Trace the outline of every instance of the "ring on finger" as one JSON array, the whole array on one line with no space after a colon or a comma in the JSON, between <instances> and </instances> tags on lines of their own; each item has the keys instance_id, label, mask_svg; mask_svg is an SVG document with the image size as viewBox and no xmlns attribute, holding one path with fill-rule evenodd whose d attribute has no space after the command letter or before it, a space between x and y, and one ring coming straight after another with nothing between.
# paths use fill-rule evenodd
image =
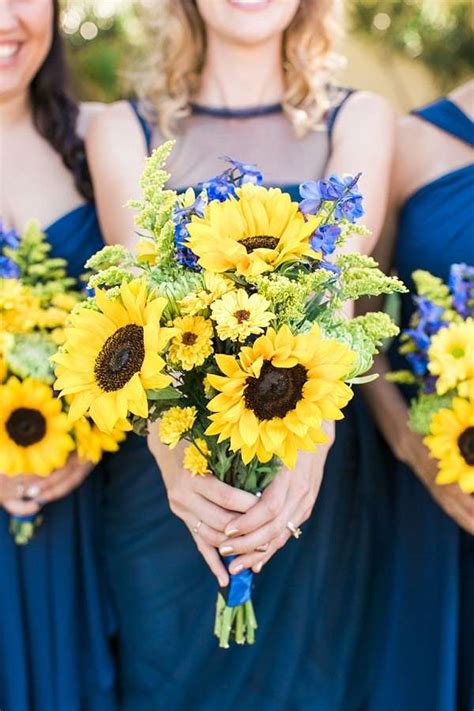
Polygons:
<instances>
[{"instance_id":1,"label":"ring on finger","mask_svg":"<svg viewBox=\"0 0 474 711\"><path fill-rule=\"evenodd\" d=\"M297 539L302 535L302 530L298 527L295 526L292 521L288 521L287 526L288 529L291 533L294 538Z\"/></svg>"},{"instance_id":2,"label":"ring on finger","mask_svg":"<svg viewBox=\"0 0 474 711\"><path fill-rule=\"evenodd\" d=\"M256 552L260 552L264 553L268 550L269 544L270 543L266 543L256 547L255 550Z\"/></svg>"},{"instance_id":3,"label":"ring on finger","mask_svg":"<svg viewBox=\"0 0 474 711\"><path fill-rule=\"evenodd\" d=\"M199 533L200 526L202 525L202 520L199 520L196 525L192 528L192 532L196 535L200 534Z\"/></svg>"}]
</instances>

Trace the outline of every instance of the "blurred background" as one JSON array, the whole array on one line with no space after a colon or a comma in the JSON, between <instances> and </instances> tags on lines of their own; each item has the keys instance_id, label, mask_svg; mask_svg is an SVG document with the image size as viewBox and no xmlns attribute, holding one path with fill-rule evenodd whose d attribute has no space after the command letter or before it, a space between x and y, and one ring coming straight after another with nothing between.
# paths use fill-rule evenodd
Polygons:
<instances>
[{"instance_id":1,"label":"blurred background","mask_svg":"<svg viewBox=\"0 0 474 711\"><path fill-rule=\"evenodd\" d=\"M470 0L345 0L346 36L342 49L348 61L340 79L343 85L372 90L385 95L401 113L427 102L451 89L472 74L474 62L473 41L473 5ZM86 100L111 101L127 93L124 77L130 57L139 53L145 42L140 30L139 14L140 2L136 0L63 0L62 26L66 37L74 71L74 81L79 98Z\"/></svg>"}]
</instances>

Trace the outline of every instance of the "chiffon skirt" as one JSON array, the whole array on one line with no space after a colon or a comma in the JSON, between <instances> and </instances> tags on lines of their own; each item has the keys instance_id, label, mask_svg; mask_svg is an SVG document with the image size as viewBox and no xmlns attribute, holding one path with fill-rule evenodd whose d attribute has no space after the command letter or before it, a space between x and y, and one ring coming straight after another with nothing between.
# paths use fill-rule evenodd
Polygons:
<instances>
[{"instance_id":1,"label":"chiffon skirt","mask_svg":"<svg viewBox=\"0 0 474 711\"><path fill-rule=\"evenodd\" d=\"M5 510L0 510L0 710L5 711L115 711L114 667L109 651L108 636L112 629L112 616L107 600L102 562L98 555L103 546L100 521L103 486L100 470L96 469L78 490L62 500L50 504L44 508L44 522L28 546L16 546L8 531L9 517Z\"/></svg>"},{"instance_id":2,"label":"chiffon skirt","mask_svg":"<svg viewBox=\"0 0 474 711\"><path fill-rule=\"evenodd\" d=\"M169 511L164 485L144 443L132 437L120 455L108 461L106 496L107 567L119 623L119 666L120 694L124 711L196 710L207 711L358 711L366 708L374 685L383 641L381 634L389 588L391 556L387 546L392 537L389 513L392 503L389 478L384 477L383 461L376 461L380 443L359 400L349 406L346 419L338 424L336 441L331 451L317 504L300 540L291 540L255 578L254 603L259 624L255 646L220 650L212 633L216 585L184 524Z\"/></svg>"}]
</instances>

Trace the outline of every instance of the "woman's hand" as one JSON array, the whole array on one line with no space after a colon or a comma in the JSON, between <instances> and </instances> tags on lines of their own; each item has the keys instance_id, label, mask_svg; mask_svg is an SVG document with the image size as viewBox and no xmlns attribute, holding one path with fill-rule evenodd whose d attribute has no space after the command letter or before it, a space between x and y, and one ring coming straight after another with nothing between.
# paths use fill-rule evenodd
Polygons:
<instances>
[{"instance_id":1,"label":"woman's hand","mask_svg":"<svg viewBox=\"0 0 474 711\"><path fill-rule=\"evenodd\" d=\"M296 469L292 471L284 468L265 490L256 505L247 513L232 520L226 528L227 539L219 548L221 555L238 555L230 566L230 572L235 574L246 568L252 568L257 574L278 549L284 546L292 534L288 524L292 524L297 528L309 518L320 490L326 458L335 438L335 423L329 423L324 426L330 441L314 453L300 452Z\"/></svg>"},{"instance_id":2,"label":"woman's hand","mask_svg":"<svg viewBox=\"0 0 474 711\"><path fill-rule=\"evenodd\" d=\"M256 496L239 490L220 481L212 475L192 477L182 466L183 446L179 444L173 451L160 442L155 427L148 439L148 445L159 466L167 491L170 508L175 515L182 519L192 534L198 549L218 581L221 587L227 586L229 581L228 573L217 551L218 546L225 540L224 531L235 518L237 513L246 513L258 500Z\"/></svg>"},{"instance_id":3,"label":"woman's hand","mask_svg":"<svg viewBox=\"0 0 474 711\"><path fill-rule=\"evenodd\" d=\"M407 426L405 435L401 439L400 444L395 455L413 470L428 490L435 501L444 511L449 516L461 527L469 533L474 535L474 497L462 491L457 484L441 485L434 483L439 469L436 460L430 457L428 448L423 444L422 437L414 433Z\"/></svg>"},{"instance_id":4,"label":"woman's hand","mask_svg":"<svg viewBox=\"0 0 474 711\"><path fill-rule=\"evenodd\" d=\"M34 515L45 504L64 497L80 485L95 467L91 462L79 462L77 455L73 454L68 460L65 466L55 471L47 477L27 476L13 477L8 481L7 477L0 477L0 501L4 508L12 515L21 516Z\"/></svg>"}]
</instances>

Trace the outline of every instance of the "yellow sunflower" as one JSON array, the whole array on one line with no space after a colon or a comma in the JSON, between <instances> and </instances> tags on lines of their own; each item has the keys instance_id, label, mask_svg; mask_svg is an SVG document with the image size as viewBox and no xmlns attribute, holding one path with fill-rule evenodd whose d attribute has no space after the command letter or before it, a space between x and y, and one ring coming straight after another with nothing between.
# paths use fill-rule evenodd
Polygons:
<instances>
[{"instance_id":1,"label":"yellow sunflower","mask_svg":"<svg viewBox=\"0 0 474 711\"><path fill-rule=\"evenodd\" d=\"M92 422L87 417L83 417L74 423L74 436L78 458L84 462L88 461L97 464L101 459L104 452L116 452L119 448L119 443L125 439L127 433L122 429L116 428L110 433L104 433Z\"/></svg>"},{"instance_id":2,"label":"yellow sunflower","mask_svg":"<svg viewBox=\"0 0 474 711\"><path fill-rule=\"evenodd\" d=\"M211 305L212 318L217 324L217 334L223 340L228 339L232 341L244 341L251 335L260 335L275 316L269 311L270 303L263 297L256 293L249 296L243 288L228 293Z\"/></svg>"},{"instance_id":3,"label":"yellow sunflower","mask_svg":"<svg viewBox=\"0 0 474 711\"><path fill-rule=\"evenodd\" d=\"M57 381L55 386L63 396L71 396L69 416L74 422L84 415L88 414L101 430L110 433L120 420L125 420L130 412L145 419L148 415L147 389L162 389L171 383L171 377L163 373L165 363L159 354L166 346L175 330L160 327L160 319L167 300L151 296L143 279L121 284L119 297L115 299L108 298L105 291L98 289L95 296L97 305L100 310L82 309L72 317L71 324L66 330L66 341L61 352L55 355Z\"/></svg>"},{"instance_id":4,"label":"yellow sunflower","mask_svg":"<svg viewBox=\"0 0 474 711\"><path fill-rule=\"evenodd\" d=\"M321 255L313 251L310 245L310 237L321 221L313 216L304 217L298 208L298 203L292 202L290 196L277 188L269 189L251 184L246 184L237 189L237 199L230 199L223 202L211 201L207 207L203 218L194 216L188 226L189 238L187 245L197 256L199 263L203 268L215 273L234 272L246 276L254 276L273 270L285 262L296 261L305 256L317 257Z\"/></svg>"},{"instance_id":5,"label":"yellow sunflower","mask_svg":"<svg viewBox=\"0 0 474 711\"><path fill-rule=\"evenodd\" d=\"M474 321L471 317L462 322L455 322L442 329L432 337L431 344L428 352L429 362L429 369L432 374L438 376L436 384L437 392L441 395L455 388L460 386L460 395L470 395L474 386Z\"/></svg>"},{"instance_id":6,"label":"yellow sunflower","mask_svg":"<svg viewBox=\"0 0 474 711\"><path fill-rule=\"evenodd\" d=\"M212 339L213 331L212 325L210 321L200 316L187 316L177 318L173 321L173 325L177 331L171 342L169 350L170 360L185 370L191 370L195 367L202 365L208 357L213 351Z\"/></svg>"},{"instance_id":7,"label":"yellow sunflower","mask_svg":"<svg viewBox=\"0 0 474 711\"><path fill-rule=\"evenodd\" d=\"M474 400L467 400L460 398L454 398L451 408L443 408L436 413L431 420L430 435L424 438L424 442L428 447L433 457L439 460L439 472L436 480L437 484L449 484L457 482L462 490L468 493L474 493Z\"/></svg>"},{"instance_id":8,"label":"yellow sunflower","mask_svg":"<svg viewBox=\"0 0 474 711\"><path fill-rule=\"evenodd\" d=\"M174 448L182 438L193 426L197 415L196 407L182 407L176 406L168 409L160 418L159 431L160 440L171 448Z\"/></svg>"},{"instance_id":9,"label":"yellow sunflower","mask_svg":"<svg viewBox=\"0 0 474 711\"><path fill-rule=\"evenodd\" d=\"M353 366L355 355L348 347L334 340L323 338L318 327L307 334L293 335L286 325L277 332L271 328L250 347L243 347L238 358L228 355L216 355L216 362L223 375L208 375L208 381L220 393L209 402L208 407L213 414L206 435L219 435L219 441L230 439L231 451L240 451L244 463L248 463L256 456L260 462L267 462L276 454L290 469L295 467L298 450L314 451L319 443L327 442L327 438L321 426L323 420L334 420L343 418L341 411L352 397L352 390L343 382Z\"/></svg>"},{"instance_id":10,"label":"yellow sunflower","mask_svg":"<svg viewBox=\"0 0 474 711\"><path fill-rule=\"evenodd\" d=\"M193 443L187 446L184 452L183 463L183 467L189 471L194 476L199 475L203 476L210 473L209 463L208 459L210 454L209 448L206 442L203 438L197 438L195 443Z\"/></svg>"},{"instance_id":11,"label":"yellow sunflower","mask_svg":"<svg viewBox=\"0 0 474 711\"><path fill-rule=\"evenodd\" d=\"M71 426L66 415L61 409L61 401L55 398L50 387L40 382L29 378L21 382L12 376L4 385L0 386L0 401L2 405L0 417L0 472L12 476L20 474L35 474L41 476L46 476L66 463L70 452L74 449L74 442L70 433Z\"/></svg>"}]
</instances>

